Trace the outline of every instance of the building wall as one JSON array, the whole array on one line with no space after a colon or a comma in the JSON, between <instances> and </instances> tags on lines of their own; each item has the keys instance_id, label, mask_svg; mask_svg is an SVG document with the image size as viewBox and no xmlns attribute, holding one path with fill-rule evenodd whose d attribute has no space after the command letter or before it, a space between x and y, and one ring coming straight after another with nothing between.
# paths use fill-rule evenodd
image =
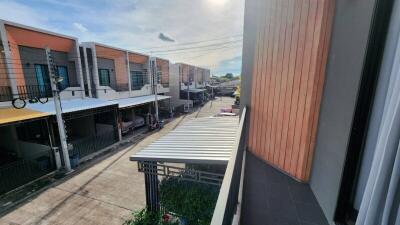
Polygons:
<instances>
[{"instance_id":1,"label":"building wall","mask_svg":"<svg viewBox=\"0 0 400 225\"><path fill-rule=\"evenodd\" d=\"M246 16L257 17L257 29L253 64L250 122L248 149L263 160L302 181L308 181L313 154L316 126L318 119L320 98L324 81L326 58L329 42L331 22L334 9L334 0L270 0L258 1L254 0L257 4L258 13L247 14Z\"/></svg>"},{"instance_id":2,"label":"building wall","mask_svg":"<svg viewBox=\"0 0 400 225\"><path fill-rule=\"evenodd\" d=\"M166 85L168 86L169 82L169 62L170 61L158 58L157 59L157 66L161 68L162 75L161 80L161 84Z\"/></svg>"},{"instance_id":3,"label":"building wall","mask_svg":"<svg viewBox=\"0 0 400 225\"><path fill-rule=\"evenodd\" d=\"M47 62L45 50L43 49L29 47L19 46L19 50L21 62L23 66L23 70L24 74L25 82L26 85L37 85L37 83L34 64L42 64L47 65ZM67 52L53 51L52 54L54 61L57 66L63 66L67 67L68 73L69 82L70 86L78 86L75 63L73 61L69 61L68 54Z\"/></svg>"},{"instance_id":4,"label":"building wall","mask_svg":"<svg viewBox=\"0 0 400 225\"><path fill-rule=\"evenodd\" d=\"M44 33L39 32L9 25L5 25L8 40L10 45L11 51L11 57L13 62L15 62L13 65L13 71L16 77L16 83L21 86L25 85L23 71L23 66L20 61L20 57L19 46L24 46L44 49L44 48L48 47L52 50L56 51L67 52L73 51L76 46L75 40ZM75 59L77 56L75 54Z\"/></svg>"},{"instance_id":5,"label":"building wall","mask_svg":"<svg viewBox=\"0 0 400 225\"><path fill-rule=\"evenodd\" d=\"M137 54L131 53L129 53L129 61L134 63L143 64L147 64L149 57L144 55Z\"/></svg>"},{"instance_id":6,"label":"building wall","mask_svg":"<svg viewBox=\"0 0 400 225\"><path fill-rule=\"evenodd\" d=\"M7 81L8 76L7 75L7 71L5 61L5 56L3 52L2 52L4 49L1 43L0 42L0 86L10 86L8 80ZM1 39L0 41L1 42Z\"/></svg>"},{"instance_id":7,"label":"building wall","mask_svg":"<svg viewBox=\"0 0 400 225\"><path fill-rule=\"evenodd\" d=\"M126 54L128 54L124 51L117 50L109 48L96 45L96 56L99 58L109 59L114 60L115 71L114 69L114 71L116 80L116 84L128 84L127 65ZM98 67L101 68L99 64L98 62Z\"/></svg>"},{"instance_id":8,"label":"building wall","mask_svg":"<svg viewBox=\"0 0 400 225\"><path fill-rule=\"evenodd\" d=\"M180 75L180 79L182 83L187 83L188 81L189 76L189 72L190 66L185 64L179 64L180 66L180 71L181 69Z\"/></svg>"},{"instance_id":9,"label":"building wall","mask_svg":"<svg viewBox=\"0 0 400 225\"><path fill-rule=\"evenodd\" d=\"M116 62L114 60L105 58L97 57L97 65L98 69L108 69L110 73L110 86L114 88L116 87L117 81L116 68L114 63ZM126 75L126 72L125 73Z\"/></svg>"},{"instance_id":10,"label":"building wall","mask_svg":"<svg viewBox=\"0 0 400 225\"><path fill-rule=\"evenodd\" d=\"M328 220L333 224L333 219L336 207L343 169L348 145L361 77L374 8L377 0L337 0L334 20L332 32L332 38L327 65L325 85L323 93L316 141L315 154L310 183L312 189Z\"/></svg>"},{"instance_id":11,"label":"building wall","mask_svg":"<svg viewBox=\"0 0 400 225\"><path fill-rule=\"evenodd\" d=\"M171 102L173 106L176 106L180 105L180 88L179 69L179 65L177 64L170 64L169 69L170 73L169 71L170 76L169 77L169 86L170 90L169 94L171 97Z\"/></svg>"}]
</instances>

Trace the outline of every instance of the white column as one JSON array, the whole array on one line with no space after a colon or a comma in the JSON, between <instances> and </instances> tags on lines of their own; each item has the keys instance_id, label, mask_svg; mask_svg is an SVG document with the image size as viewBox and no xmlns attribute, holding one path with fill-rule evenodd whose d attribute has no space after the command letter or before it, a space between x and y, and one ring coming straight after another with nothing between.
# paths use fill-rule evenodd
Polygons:
<instances>
[{"instance_id":1,"label":"white column","mask_svg":"<svg viewBox=\"0 0 400 225\"><path fill-rule=\"evenodd\" d=\"M128 80L129 94L130 98L132 93L131 87L131 83L130 68L129 57L129 53L127 50L126 54L127 70Z\"/></svg>"},{"instance_id":2,"label":"white column","mask_svg":"<svg viewBox=\"0 0 400 225\"><path fill-rule=\"evenodd\" d=\"M75 61L76 71L79 78L81 90L82 99L84 99L86 97L85 93L84 80L83 76L81 60L78 41L79 40L75 39L75 48L76 54Z\"/></svg>"},{"instance_id":3,"label":"white column","mask_svg":"<svg viewBox=\"0 0 400 225\"><path fill-rule=\"evenodd\" d=\"M100 94L99 73L98 75L98 72L97 57L95 44L93 43L91 46L92 51L93 55L92 54L93 65L92 72L93 76L93 80L95 84L95 86L97 98L99 98Z\"/></svg>"},{"instance_id":4,"label":"white column","mask_svg":"<svg viewBox=\"0 0 400 225\"><path fill-rule=\"evenodd\" d=\"M14 96L18 94L17 84L16 79L16 75L12 66L14 65L11 54L11 50L9 46L7 35L4 23L0 21L0 35L4 49L5 61L4 61L6 65L8 78L9 84L11 87L12 93Z\"/></svg>"},{"instance_id":5,"label":"white column","mask_svg":"<svg viewBox=\"0 0 400 225\"><path fill-rule=\"evenodd\" d=\"M89 66L87 56L86 46L82 46L83 48L83 55L84 59L85 69L86 76L88 89L90 99L91 98L92 98L91 82L90 75Z\"/></svg>"}]
</instances>

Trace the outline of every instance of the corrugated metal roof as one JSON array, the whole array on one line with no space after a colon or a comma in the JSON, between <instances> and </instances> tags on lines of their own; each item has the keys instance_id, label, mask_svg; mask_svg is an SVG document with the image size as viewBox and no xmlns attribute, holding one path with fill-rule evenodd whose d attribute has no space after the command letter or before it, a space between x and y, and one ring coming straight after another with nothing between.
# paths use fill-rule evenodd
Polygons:
<instances>
[{"instance_id":1,"label":"corrugated metal roof","mask_svg":"<svg viewBox=\"0 0 400 225\"><path fill-rule=\"evenodd\" d=\"M67 113L72 112L84 110L111 105L118 104L117 102L104 100L93 98L87 98L83 99L77 99L65 100L61 100L62 110L63 113ZM28 108L37 111L47 113L52 115L56 115L54 103L53 101L48 101L47 103L43 104L39 103L31 104L27 104L26 108Z\"/></svg>"},{"instance_id":2,"label":"corrugated metal roof","mask_svg":"<svg viewBox=\"0 0 400 225\"><path fill-rule=\"evenodd\" d=\"M229 161L233 148L239 123L239 117L207 117L205 118L200 118L192 119L179 126L174 130L162 137L134 155L130 157L130 161L153 161L162 162L185 163L190 163L225 164Z\"/></svg>"},{"instance_id":3,"label":"corrugated metal roof","mask_svg":"<svg viewBox=\"0 0 400 225\"><path fill-rule=\"evenodd\" d=\"M155 100L155 95L145 95L147 96L142 96L130 98L119 99L113 100L119 104L119 108L123 108L133 106L134 106L156 101ZM157 99L158 101L166 99L171 98L170 96L158 95L157 94Z\"/></svg>"},{"instance_id":4,"label":"corrugated metal roof","mask_svg":"<svg viewBox=\"0 0 400 225\"><path fill-rule=\"evenodd\" d=\"M144 96L130 98L111 100L104 100L95 98L73 99L67 100L63 99L61 100L62 108L62 112L66 113L84 110L101 107L118 104L118 108L123 108L131 106L139 105L155 101L155 95L148 95ZM39 103L31 104L27 104L26 108L40 112L46 113L51 115L55 115L54 101L49 101L44 104ZM172 97L168 96L158 95L158 100L162 100L167 99Z\"/></svg>"}]
</instances>

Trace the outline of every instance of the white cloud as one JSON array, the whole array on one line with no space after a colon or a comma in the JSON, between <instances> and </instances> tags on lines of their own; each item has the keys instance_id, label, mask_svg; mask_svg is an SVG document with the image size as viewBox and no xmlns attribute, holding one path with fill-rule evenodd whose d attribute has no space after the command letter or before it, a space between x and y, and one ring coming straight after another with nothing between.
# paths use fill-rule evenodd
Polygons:
<instances>
[{"instance_id":1,"label":"white cloud","mask_svg":"<svg viewBox=\"0 0 400 225\"><path fill-rule=\"evenodd\" d=\"M73 25L78 31L83 32L87 32L88 30L84 25L80 23L74 22Z\"/></svg>"},{"instance_id":2,"label":"white cloud","mask_svg":"<svg viewBox=\"0 0 400 225\"><path fill-rule=\"evenodd\" d=\"M144 1L134 0L129 1L123 0L98 0L95 5L90 1L70 0L66 6L65 1L53 0L46 0L47 7L39 6L36 2L20 4L14 3L20 7L3 6L3 2L13 3L8 0L0 0L0 7L1 17L17 19L22 23L31 21L30 25L48 28L57 32L78 37L82 41L94 41L126 49L147 53L144 49L157 46L175 46L184 43L237 35L243 33L244 0L162 0L148 0ZM159 55L173 62L183 62L211 68L216 71L220 71L223 62L241 55L241 44L237 43L228 48L223 48L207 51L183 51L179 54L173 53ZM167 42L160 40L158 36L161 32L173 38L175 42ZM52 17L44 16L47 11L52 12ZM70 26L72 17L77 22ZM220 40L213 43L224 42ZM178 47L167 47L169 49ZM3 12L8 12L5 16Z\"/></svg>"},{"instance_id":3,"label":"white cloud","mask_svg":"<svg viewBox=\"0 0 400 225\"><path fill-rule=\"evenodd\" d=\"M31 8L25 5L20 4L14 1L5 0L1 0L3 1L0 1L0 19L8 20L14 22L20 23L25 25L32 26L40 28L48 28L46 25L47 21L45 17Z\"/></svg>"}]
</instances>

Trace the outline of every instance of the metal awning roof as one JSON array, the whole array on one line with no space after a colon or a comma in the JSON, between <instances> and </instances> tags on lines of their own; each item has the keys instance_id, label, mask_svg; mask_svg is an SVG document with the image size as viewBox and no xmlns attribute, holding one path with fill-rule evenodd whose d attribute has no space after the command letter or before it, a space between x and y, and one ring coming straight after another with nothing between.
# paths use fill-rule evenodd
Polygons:
<instances>
[{"instance_id":1,"label":"metal awning roof","mask_svg":"<svg viewBox=\"0 0 400 225\"><path fill-rule=\"evenodd\" d=\"M103 100L94 98L87 98L83 99L79 98L80 99L62 100L61 101L62 111L63 113L67 113L84 110L101 107L118 104L116 102L112 101ZM54 102L52 101L48 101L47 103L43 104L39 103L31 104L27 104L26 108L41 112L47 113L52 115L56 114Z\"/></svg>"},{"instance_id":2,"label":"metal awning roof","mask_svg":"<svg viewBox=\"0 0 400 225\"><path fill-rule=\"evenodd\" d=\"M204 89L193 88L189 89L189 92L192 93L197 93L204 92L207 90L205 89ZM187 92L188 90L186 89L182 89L181 91Z\"/></svg>"},{"instance_id":3,"label":"metal awning roof","mask_svg":"<svg viewBox=\"0 0 400 225\"><path fill-rule=\"evenodd\" d=\"M25 120L29 120L44 117L49 116L49 114L32 110L24 108L23 109L7 108L0 108L0 125L5 124L21 121Z\"/></svg>"},{"instance_id":4,"label":"metal awning roof","mask_svg":"<svg viewBox=\"0 0 400 225\"><path fill-rule=\"evenodd\" d=\"M174 130L159 139L140 151L130 157L130 161L145 161L162 162L204 164L227 164L230 158L234 146L239 123L239 117L207 117L205 118L200 118L192 119L179 126Z\"/></svg>"},{"instance_id":5,"label":"metal awning roof","mask_svg":"<svg viewBox=\"0 0 400 225\"><path fill-rule=\"evenodd\" d=\"M155 101L155 95L147 95L145 96L141 96L137 97L120 99L114 100L114 101L118 103L119 107L120 108L124 108L139 105ZM157 94L157 99L158 101L167 99L171 98L170 96L158 95Z\"/></svg>"}]
</instances>

